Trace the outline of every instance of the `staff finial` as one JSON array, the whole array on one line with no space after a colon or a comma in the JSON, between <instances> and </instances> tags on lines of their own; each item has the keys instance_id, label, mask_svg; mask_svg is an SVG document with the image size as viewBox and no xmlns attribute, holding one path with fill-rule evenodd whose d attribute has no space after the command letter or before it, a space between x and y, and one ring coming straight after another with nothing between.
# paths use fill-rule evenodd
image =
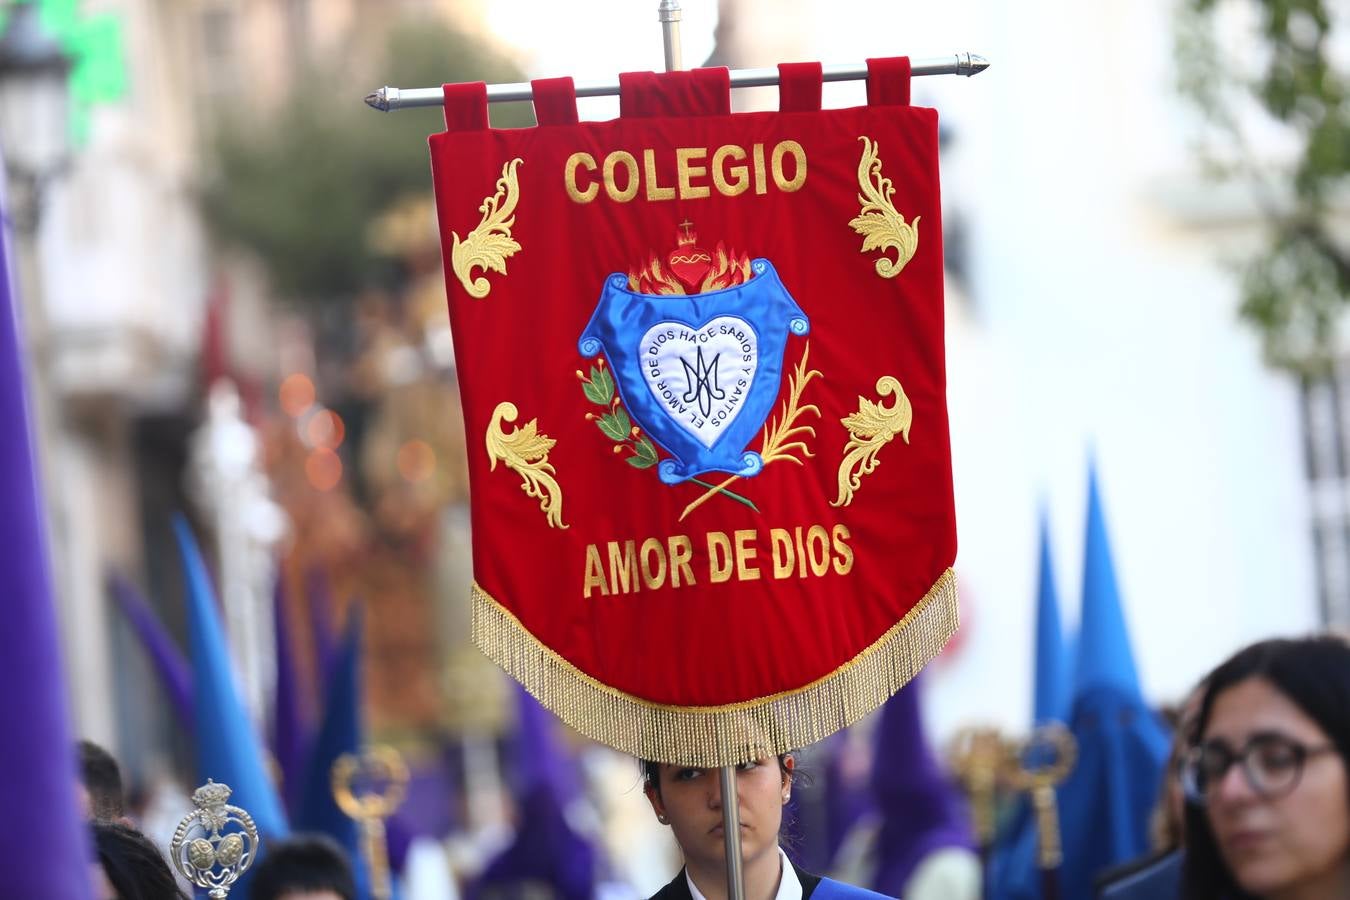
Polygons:
<instances>
[{"instance_id":1,"label":"staff finial","mask_svg":"<svg viewBox=\"0 0 1350 900\"><path fill-rule=\"evenodd\" d=\"M377 900L389 900L392 896L384 821L394 812L404 799L410 775L402 756L391 746L373 745L360 754L343 754L336 759L330 770L331 785L334 797L343 812L358 822L363 835L364 854L371 873L371 896Z\"/></svg>"},{"instance_id":2,"label":"staff finial","mask_svg":"<svg viewBox=\"0 0 1350 900\"><path fill-rule=\"evenodd\" d=\"M231 794L230 786L209 781L194 792L191 798L196 808L181 820L170 843L170 856L176 869L195 886L206 889L211 900L225 900L231 887L255 861L260 845L259 834L251 816L244 809L227 804ZM238 829L224 832L229 825L235 825Z\"/></svg>"}]
</instances>

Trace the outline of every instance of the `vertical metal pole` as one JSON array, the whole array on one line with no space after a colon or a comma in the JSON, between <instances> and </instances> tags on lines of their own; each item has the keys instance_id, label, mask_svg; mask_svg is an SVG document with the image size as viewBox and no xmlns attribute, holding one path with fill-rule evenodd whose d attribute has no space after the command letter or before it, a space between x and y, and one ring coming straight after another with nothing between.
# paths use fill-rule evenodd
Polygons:
<instances>
[{"instance_id":1,"label":"vertical metal pole","mask_svg":"<svg viewBox=\"0 0 1350 900\"><path fill-rule=\"evenodd\" d=\"M728 891L728 900L744 900L745 896L742 866L738 797L736 783L736 767L729 766L719 770L723 814L724 842L726 852Z\"/></svg>"},{"instance_id":2,"label":"vertical metal pole","mask_svg":"<svg viewBox=\"0 0 1350 900\"><path fill-rule=\"evenodd\" d=\"M736 766L726 766L719 770L720 787L722 802L728 889L728 900L744 900L745 896L742 866L738 796L736 786ZM658 9L658 17L662 25L666 72L682 69L682 52L680 36L680 22L682 14L679 0L661 0Z\"/></svg>"},{"instance_id":3,"label":"vertical metal pole","mask_svg":"<svg viewBox=\"0 0 1350 900\"><path fill-rule=\"evenodd\" d=\"M682 14L679 0L661 0L658 10L658 18L662 24L666 72L682 69L682 53L680 35L680 22Z\"/></svg>"}]
</instances>

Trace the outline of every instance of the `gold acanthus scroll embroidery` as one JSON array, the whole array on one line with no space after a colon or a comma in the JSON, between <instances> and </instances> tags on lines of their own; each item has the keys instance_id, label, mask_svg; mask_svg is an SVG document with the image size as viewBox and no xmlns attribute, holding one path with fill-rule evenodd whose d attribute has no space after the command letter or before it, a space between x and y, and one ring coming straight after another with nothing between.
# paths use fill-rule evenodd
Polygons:
<instances>
[{"instance_id":1,"label":"gold acanthus scroll embroidery","mask_svg":"<svg viewBox=\"0 0 1350 900\"><path fill-rule=\"evenodd\" d=\"M881 175L882 163L878 156L879 146L866 136L862 136L863 150L858 169L860 214L848 223L858 233L864 236L861 252L866 253L879 249L884 253L893 248L898 252L895 261L884 255L876 261L875 268L879 276L892 278L899 274L917 251L919 215L909 224L896 210L890 199L894 191L891 180Z\"/></svg>"},{"instance_id":2,"label":"gold acanthus scroll embroidery","mask_svg":"<svg viewBox=\"0 0 1350 900\"><path fill-rule=\"evenodd\" d=\"M481 222L461 241L457 233L452 231L452 245L451 256L452 268L467 293L478 299L486 297L491 289L486 277L471 278L473 268L506 274L506 260L521 249L521 245L510 236L515 220L513 215L519 196L516 168L522 163L522 158L515 158L505 164L493 195L485 199L479 209L482 214Z\"/></svg>"},{"instance_id":3,"label":"gold acanthus scroll embroidery","mask_svg":"<svg viewBox=\"0 0 1350 900\"><path fill-rule=\"evenodd\" d=\"M550 526L564 529L569 527L562 522L562 490L553 476L557 473L546 457L557 441L539 432L536 418L508 434L503 431L502 424L516 421L518 414L517 406L509 402L500 402L495 409L485 435L485 442L491 462L490 470L494 470L499 459L523 478L521 488L530 498L537 498Z\"/></svg>"},{"instance_id":4,"label":"gold acanthus scroll embroidery","mask_svg":"<svg viewBox=\"0 0 1350 900\"><path fill-rule=\"evenodd\" d=\"M838 471L839 497L830 504L836 507L849 505L860 486L861 478L873 472L879 464L878 453L899 432L908 444L913 414L911 404L898 380L890 376L882 376L875 385L881 398L894 393L896 402L889 408L860 396L858 411L839 420L852 434L845 447L845 454Z\"/></svg>"}]
</instances>

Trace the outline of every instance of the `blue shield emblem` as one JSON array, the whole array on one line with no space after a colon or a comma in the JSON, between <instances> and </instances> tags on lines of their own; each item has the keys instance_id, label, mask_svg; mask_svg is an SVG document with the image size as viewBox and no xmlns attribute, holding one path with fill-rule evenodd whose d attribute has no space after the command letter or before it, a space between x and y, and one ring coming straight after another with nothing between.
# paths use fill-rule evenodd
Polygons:
<instances>
[{"instance_id":1,"label":"blue shield emblem","mask_svg":"<svg viewBox=\"0 0 1350 900\"><path fill-rule=\"evenodd\" d=\"M649 295L629 290L627 276L618 272L607 277L597 307L579 340L580 353L589 358L603 352L615 374L617 388L627 410L640 426L675 458L663 460L657 470L662 481L672 485L709 471L722 471L742 476L754 476L764 467L759 453L745 449L773 407L781 386L784 353L789 333L801 336L809 333L808 319L781 282L769 260L755 258L750 265L754 276L747 282L721 290L691 295Z\"/></svg>"}]
</instances>

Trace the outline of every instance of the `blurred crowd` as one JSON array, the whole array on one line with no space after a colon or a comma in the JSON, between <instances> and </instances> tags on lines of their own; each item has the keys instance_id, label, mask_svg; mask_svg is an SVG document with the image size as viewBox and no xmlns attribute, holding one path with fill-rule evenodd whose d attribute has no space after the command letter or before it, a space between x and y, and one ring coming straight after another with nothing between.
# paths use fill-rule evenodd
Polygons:
<instances>
[{"instance_id":1,"label":"blurred crowd","mask_svg":"<svg viewBox=\"0 0 1350 900\"><path fill-rule=\"evenodd\" d=\"M844 731L825 744L740 769L737 789L742 821L757 823L742 839L750 863L766 840L811 885L813 867L884 894L913 900L1080 897L1209 900L1348 897L1350 893L1350 645L1338 635L1259 641L1222 662L1168 715L1171 734L1152 785L1126 776L1144 765L1139 719L1156 716L1146 708L1132 712L1079 700L1070 718L1068 775L1052 781L1064 833L1052 836L1064 853L1026 867L1018 852L1027 834L1044 847L1044 817L1027 829L1028 797L1010 794L1000 803L994 833L980 842L967 811L979 794L954 790L937 757L927 751L918 718L918 690L906 687L872 722L874 746L865 775L849 757L858 734ZM509 833L499 834L485 862L458 873L425 857L397 867L393 887L372 888L372 857L320 830L266 836L255 863L233 895L262 900L347 900L394 895L416 900L453 897L582 899L639 896L576 809L585 789L566 805L569 745L553 733L554 720L522 692L518 711L527 740L509 764L517 809ZM173 798L139 796L139 809L129 802L118 763L103 747L81 740L76 796L93 838L95 900L163 900L191 896L181 847L177 873L166 862L177 823L164 820ZM721 817L716 772L649 763L642 764L642 783L654 822L672 829L681 854L665 864L662 879L685 863L692 884L722 877L721 835L702 835L703 826ZM639 857L654 835L634 826L618 840L619 856ZM1074 786L1086 780L1102 788L1086 811ZM760 798L781 792L783 809L761 817ZM1018 762L1030 770L1046 769L1028 757L1025 746ZM719 897L724 886L715 885L703 895ZM747 874L748 897L760 897ZM436 842L444 855L454 842Z\"/></svg>"}]
</instances>

